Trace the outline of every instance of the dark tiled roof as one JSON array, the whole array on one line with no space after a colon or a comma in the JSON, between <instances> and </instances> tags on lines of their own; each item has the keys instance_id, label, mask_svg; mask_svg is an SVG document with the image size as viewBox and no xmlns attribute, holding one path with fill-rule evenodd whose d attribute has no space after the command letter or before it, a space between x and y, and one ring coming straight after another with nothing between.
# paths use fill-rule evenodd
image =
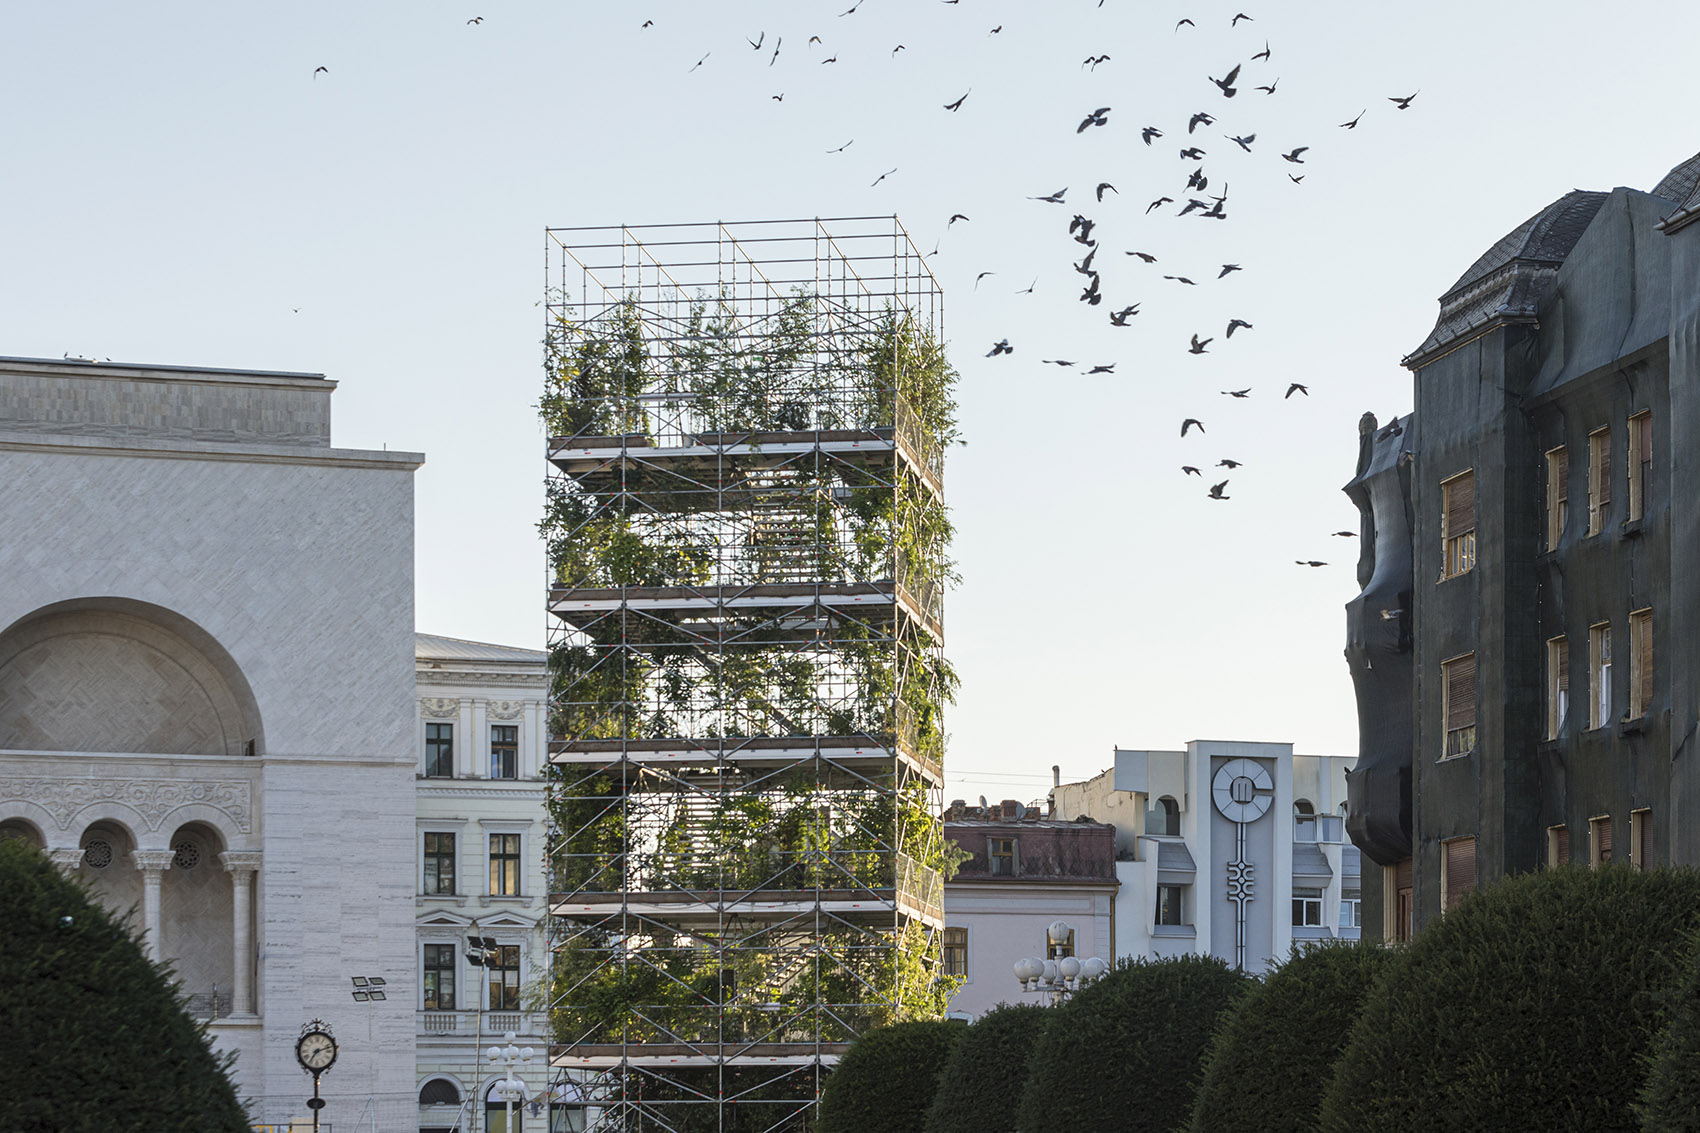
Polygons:
<instances>
[{"instance_id":1,"label":"dark tiled roof","mask_svg":"<svg viewBox=\"0 0 1700 1133\"><path fill-rule=\"evenodd\" d=\"M1681 204L1689 202L1700 189L1700 153L1673 167L1650 192L1654 195Z\"/></svg>"},{"instance_id":2,"label":"dark tiled roof","mask_svg":"<svg viewBox=\"0 0 1700 1133\"><path fill-rule=\"evenodd\" d=\"M1562 264L1607 198L1607 193L1575 190L1552 203L1499 240L1471 266L1441 298L1441 315L1427 339L1403 361L1406 366L1420 365L1438 351L1500 318L1533 318Z\"/></svg>"}]
</instances>

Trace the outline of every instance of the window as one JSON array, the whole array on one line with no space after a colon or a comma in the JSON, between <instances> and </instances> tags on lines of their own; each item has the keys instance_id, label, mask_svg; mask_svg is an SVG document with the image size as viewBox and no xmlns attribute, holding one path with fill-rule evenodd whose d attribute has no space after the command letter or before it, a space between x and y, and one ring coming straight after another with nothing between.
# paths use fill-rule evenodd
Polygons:
<instances>
[{"instance_id":1,"label":"window","mask_svg":"<svg viewBox=\"0 0 1700 1133\"><path fill-rule=\"evenodd\" d=\"M1638 720L1648 715L1652 700L1653 654L1653 630L1651 609L1644 609L1630 613L1629 622L1631 657L1629 695L1629 717Z\"/></svg>"},{"instance_id":2,"label":"window","mask_svg":"<svg viewBox=\"0 0 1700 1133\"><path fill-rule=\"evenodd\" d=\"M997 876L1013 876L1016 871L1016 838L988 838L988 850L989 872Z\"/></svg>"},{"instance_id":3,"label":"window","mask_svg":"<svg viewBox=\"0 0 1700 1133\"><path fill-rule=\"evenodd\" d=\"M419 1095L420 1106L431 1105L459 1105L461 1101L459 1090L453 1082L447 1079L437 1078L424 1083Z\"/></svg>"},{"instance_id":4,"label":"window","mask_svg":"<svg viewBox=\"0 0 1700 1133\"><path fill-rule=\"evenodd\" d=\"M451 944L428 944L423 945L423 1009L428 1010L454 1010L456 1005L455 977L456 973L455 946ZM447 1104L457 1102L459 1098L452 1098Z\"/></svg>"},{"instance_id":5,"label":"window","mask_svg":"<svg viewBox=\"0 0 1700 1133\"><path fill-rule=\"evenodd\" d=\"M1546 545L1548 550L1555 549L1561 541L1568 521L1568 453L1565 447L1561 446L1546 452Z\"/></svg>"},{"instance_id":6,"label":"window","mask_svg":"<svg viewBox=\"0 0 1700 1133\"><path fill-rule=\"evenodd\" d=\"M1322 923L1322 904L1323 892L1321 888L1294 887L1292 899L1292 926L1297 927L1320 927Z\"/></svg>"},{"instance_id":7,"label":"window","mask_svg":"<svg viewBox=\"0 0 1700 1133\"><path fill-rule=\"evenodd\" d=\"M1317 842L1317 819L1312 804L1307 800L1298 798L1293 805L1294 821L1293 841L1298 842Z\"/></svg>"},{"instance_id":8,"label":"window","mask_svg":"<svg viewBox=\"0 0 1700 1133\"><path fill-rule=\"evenodd\" d=\"M1180 836L1180 814L1178 804L1173 797L1164 796L1149 802L1147 809L1145 831L1146 835Z\"/></svg>"},{"instance_id":9,"label":"window","mask_svg":"<svg viewBox=\"0 0 1700 1133\"><path fill-rule=\"evenodd\" d=\"M1454 907L1475 887L1476 875L1475 849L1477 840L1472 836L1443 841L1442 900L1442 910L1449 910Z\"/></svg>"},{"instance_id":10,"label":"window","mask_svg":"<svg viewBox=\"0 0 1700 1133\"><path fill-rule=\"evenodd\" d=\"M487 956L489 971L489 1010L520 1010L520 949L518 945L500 945Z\"/></svg>"},{"instance_id":11,"label":"window","mask_svg":"<svg viewBox=\"0 0 1700 1133\"><path fill-rule=\"evenodd\" d=\"M455 891L456 868L455 861L455 837L454 833L427 832L423 834L424 846L424 875L423 894L428 895L453 895Z\"/></svg>"},{"instance_id":12,"label":"window","mask_svg":"<svg viewBox=\"0 0 1700 1133\"><path fill-rule=\"evenodd\" d=\"M1411 859L1406 859L1391 866L1384 867L1384 884L1388 899L1385 907L1384 936L1395 941L1408 941L1413 937L1414 919L1414 893L1412 863Z\"/></svg>"},{"instance_id":13,"label":"window","mask_svg":"<svg viewBox=\"0 0 1700 1133\"><path fill-rule=\"evenodd\" d=\"M1476 742L1475 655L1471 653L1442 663L1442 709L1445 731L1444 759L1473 753Z\"/></svg>"},{"instance_id":14,"label":"window","mask_svg":"<svg viewBox=\"0 0 1700 1133\"><path fill-rule=\"evenodd\" d=\"M490 834L489 847L490 895L515 896L520 895L520 850L521 836L517 834Z\"/></svg>"},{"instance_id":15,"label":"window","mask_svg":"<svg viewBox=\"0 0 1700 1133\"><path fill-rule=\"evenodd\" d=\"M1442 579L1455 577L1471 570L1475 562L1476 496L1473 470L1459 474L1442 483L1442 535L1445 553Z\"/></svg>"},{"instance_id":16,"label":"window","mask_svg":"<svg viewBox=\"0 0 1700 1133\"><path fill-rule=\"evenodd\" d=\"M493 725L491 728L490 779L518 779L518 727L514 725Z\"/></svg>"},{"instance_id":17,"label":"window","mask_svg":"<svg viewBox=\"0 0 1700 1133\"><path fill-rule=\"evenodd\" d=\"M1651 418L1650 412L1642 412L1628 419L1628 495L1626 521L1637 521L1645 515L1651 472L1652 455Z\"/></svg>"},{"instance_id":18,"label":"window","mask_svg":"<svg viewBox=\"0 0 1700 1133\"><path fill-rule=\"evenodd\" d=\"M1597 430L1589 434L1589 470L1588 474L1589 510L1588 535L1597 535L1603 530L1611 499L1610 443L1611 436L1609 427Z\"/></svg>"},{"instance_id":19,"label":"window","mask_svg":"<svg viewBox=\"0 0 1700 1133\"><path fill-rule=\"evenodd\" d=\"M1558 825L1547 828L1547 863L1551 868L1566 865L1570 862L1569 830L1566 825Z\"/></svg>"},{"instance_id":20,"label":"window","mask_svg":"<svg viewBox=\"0 0 1700 1133\"><path fill-rule=\"evenodd\" d=\"M1158 884L1157 891L1154 924L1159 925L1185 925L1183 908L1185 886Z\"/></svg>"},{"instance_id":21,"label":"window","mask_svg":"<svg viewBox=\"0 0 1700 1133\"><path fill-rule=\"evenodd\" d=\"M1636 869L1648 869L1652 860L1650 852L1652 847L1651 838L1651 810L1644 808L1630 811L1630 863Z\"/></svg>"},{"instance_id":22,"label":"window","mask_svg":"<svg viewBox=\"0 0 1700 1133\"><path fill-rule=\"evenodd\" d=\"M1340 928L1361 928L1361 888L1342 888L1339 923Z\"/></svg>"},{"instance_id":23,"label":"window","mask_svg":"<svg viewBox=\"0 0 1700 1133\"><path fill-rule=\"evenodd\" d=\"M1609 623L1601 623L1590 627L1590 671L1592 683L1590 702L1590 728L1602 728L1610 722L1611 708L1611 632Z\"/></svg>"},{"instance_id":24,"label":"window","mask_svg":"<svg viewBox=\"0 0 1700 1133\"><path fill-rule=\"evenodd\" d=\"M968 977L968 929L964 927L946 927L943 932L942 951L943 974L949 976Z\"/></svg>"},{"instance_id":25,"label":"window","mask_svg":"<svg viewBox=\"0 0 1700 1133\"><path fill-rule=\"evenodd\" d=\"M449 723L426 723L425 776L433 778L453 778L453 725Z\"/></svg>"},{"instance_id":26,"label":"window","mask_svg":"<svg viewBox=\"0 0 1700 1133\"><path fill-rule=\"evenodd\" d=\"M1566 637L1560 636L1547 640L1546 647L1547 679L1546 684L1546 739L1556 739L1560 735L1567 717L1569 698L1569 664L1568 643Z\"/></svg>"},{"instance_id":27,"label":"window","mask_svg":"<svg viewBox=\"0 0 1700 1133\"><path fill-rule=\"evenodd\" d=\"M1612 823L1609 816L1599 816L1590 820L1591 864L1596 866L1608 863L1612 860Z\"/></svg>"}]
</instances>

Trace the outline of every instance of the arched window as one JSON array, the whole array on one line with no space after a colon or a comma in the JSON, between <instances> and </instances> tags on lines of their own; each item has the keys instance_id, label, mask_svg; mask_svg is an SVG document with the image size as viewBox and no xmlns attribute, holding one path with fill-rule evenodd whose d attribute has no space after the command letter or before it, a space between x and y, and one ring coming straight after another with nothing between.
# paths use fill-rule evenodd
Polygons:
<instances>
[{"instance_id":1,"label":"arched window","mask_svg":"<svg viewBox=\"0 0 1700 1133\"><path fill-rule=\"evenodd\" d=\"M419 1092L419 1105L459 1105L461 1101L460 1091L452 1081L442 1078L436 1078L426 1082Z\"/></svg>"},{"instance_id":2,"label":"arched window","mask_svg":"<svg viewBox=\"0 0 1700 1133\"><path fill-rule=\"evenodd\" d=\"M1296 800L1293 805L1294 823L1294 832L1293 837L1295 842L1317 842L1318 824L1314 806L1309 800L1301 798Z\"/></svg>"},{"instance_id":3,"label":"arched window","mask_svg":"<svg viewBox=\"0 0 1700 1133\"><path fill-rule=\"evenodd\" d=\"M44 841L39 831L34 825L25 819L15 818L0 821L0 841L14 839L25 841L39 849L44 847Z\"/></svg>"},{"instance_id":4,"label":"arched window","mask_svg":"<svg viewBox=\"0 0 1700 1133\"><path fill-rule=\"evenodd\" d=\"M512 1106L512 1127L507 1126L507 1102L500 1090L501 1078L491 1084L486 1091L486 1099L484 1128L487 1133L524 1133L524 1117L527 1110L526 1099L516 1099Z\"/></svg>"},{"instance_id":5,"label":"arched window","mask_svg":"<svg viewBox=\"0 0 1700 1133\"><path fill-rule=\"evenodd\" d=\"M1148 807L1145 833L1149 835L1180 836L1180 814L1177 801L1172 796L1163 796L1150 803Z\"/></svg>"}]
</instances>

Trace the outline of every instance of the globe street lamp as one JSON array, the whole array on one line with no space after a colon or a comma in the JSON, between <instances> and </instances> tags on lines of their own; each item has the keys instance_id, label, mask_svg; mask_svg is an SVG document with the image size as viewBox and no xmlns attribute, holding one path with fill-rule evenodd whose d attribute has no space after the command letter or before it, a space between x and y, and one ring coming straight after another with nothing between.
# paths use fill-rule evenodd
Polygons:
<instances>
[{"instance_id":1,"label":"globe street lamp","mask_svg":"<svg viewBox=\"0 0 1700 1133\"><path fill-rule=\"evenodd\" d=\"M512 1133L513 1107L516 1101L526 1100L526 1086L514 1073L515 1065L530 1062L534 1052L531 1047L518 1048L514 1043L515 1032L509 1031L505 1036L507 1043L505 1047L491 1046L486 1053L488 1061L494 1066L500 1062L506 1072L504 1078L495 1083L495 1089L507 1104L503 1133Z\"/></svg>"},{"instance_id":2,"label":"globe street lamp","mask_svg":"<svg viewBox=\"0 0 1700 1133\"><path fill-rule=\"evenodd\" d=\"M1074 929L1065 922L1057 921L1047 927L1047 959L1023 958L1014 963L1014 973L1024 992L1046 995L1052 1005L1060 1004L1069 995L1109 971L1110 965L1099 957L1093 956L1082 960L1066 953Z\"/></svg>"}]
</instances>

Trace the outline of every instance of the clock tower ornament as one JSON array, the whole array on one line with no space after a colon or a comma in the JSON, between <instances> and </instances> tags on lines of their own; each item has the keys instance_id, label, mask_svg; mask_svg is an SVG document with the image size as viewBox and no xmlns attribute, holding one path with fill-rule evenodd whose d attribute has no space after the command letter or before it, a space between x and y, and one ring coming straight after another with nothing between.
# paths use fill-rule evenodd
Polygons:
<instances>
[{"instance_id":1,"label":"clock tower ornament","mask_svg":"<svg viewBox=\"0 0 1700 1133\"><path fill-rule=\"evenodd\" d=\"M326 1104L320 1093L320 1076L336 1062L339 1048L329 1025L317 1018L303 1027L296 1045L296 1057L303 1070L312 1076L314 1088L313 1097L306 1102L313 1113L313 1130L317 1133L319 1128L319 1112Z\"/></svg>"}]
</instances>

